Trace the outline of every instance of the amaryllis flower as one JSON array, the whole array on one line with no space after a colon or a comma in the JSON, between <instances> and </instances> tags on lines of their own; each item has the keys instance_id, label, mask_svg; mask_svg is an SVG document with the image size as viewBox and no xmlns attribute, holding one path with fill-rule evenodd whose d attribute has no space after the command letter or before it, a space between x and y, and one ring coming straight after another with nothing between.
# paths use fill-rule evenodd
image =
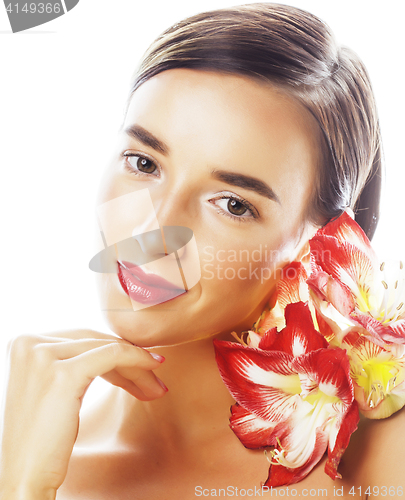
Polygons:
<instances>
[{"instance_id":1,"label":"amaryllis flower","mask_svg":"<svg viewBox=\"0 0 405 500\"><path fill-rule=\"evenodd\" d=\"M270 329L262 338L258 347L245 346L231 342L214 340L217 364L224 382L237 403L232 409L230 426L246 448L261 448L272 447L269 475L265 484L269 486L287 485L300 481L311 471L328 449L328 459L324 471L333 479L340 477L337 470L340 459L349 442L351 434L356 430L359 417L357 404L354 400L353 386L350 376L349 360L344 350L328 348L327 341L314 327L308 305L298 301L285 307L286 327L278 333L276 328Z\"/></svg>"},{"instance_id":2,"label":"amaryllis flower","mask_svg":"<svg viewBox=\"0 0 405 500\"><path fill-rule=\"evenodd\" d=\"M307 282L314 295L315 301L320 299L330 304L344 317L355 324L362 326L373 341L383 347L387 343L405 343L405 272L403 264L399 263L394 271L385 263L379 264L376 256L366 236L360 227L348 214L344 213L341 217L324 227L310 241L312 265L312 272Z\"/></svg>"},{"instance_id":3,"label":"amaryllis flower","mask_svg":"<svg viewBox=\"0 0 405 500\"><path fill-rule=\"evenodd\" d=\"M349 357L351 369L351 377L353 381L355 397L359 405L360 410L367 418L378 419L387 418L405 405L405 348L403 344L390 346L386 349L369 340L358 331L352 331L345 336L342 342L342 347L346 349Z\"/></svg>"},{"instance_id":4,"label":"amaryllis flower","mask_svg":"<svg viewBox=\"0 0 405 500\"><path fill-rule=\"evenodd\" d=\"M277 327L278 332L285 327L285 322L284 311L287 305L291 303L295 303L300 301L305 302L309 300L309 291L306 282L308 275L307 271L302 263L293 261L282 269L280 278L277 283L276 288L267 305L259 318L254 324L252 330L247 331L247 340L246 345L253 347L257 347L263 335L270 329ZM238 338L239 342L242 339Z\"/></svg>"}]
</instances>

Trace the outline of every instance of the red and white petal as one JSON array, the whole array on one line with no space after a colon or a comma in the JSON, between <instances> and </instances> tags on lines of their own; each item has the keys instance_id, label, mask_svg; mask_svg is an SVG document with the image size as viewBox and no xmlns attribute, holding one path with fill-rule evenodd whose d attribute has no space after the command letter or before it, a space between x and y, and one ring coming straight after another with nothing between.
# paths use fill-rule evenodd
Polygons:
<instances>
[{"instance_id":1,"label":"red and white petal","mask_svg":"<svg viewBox=\"0 0 405 500\"><path fill-rule=\"evenodd\" d=\"M217 364L222 378L230 393L239 404L260 418L271 421L279 421L285 418L295 410L296 401L301 389L298 375L291 369L292 355L277 351L263 351L255 348L245 347L235 343L218 340L214 340L214 344Z\"/></svg>"},{"instance_id":2,"label":"red and white petal","mask_svg":"<svg viewBox=\"0 0 405 500\"><path fill-rule=\"evenodd\" d=\"M318 384L319 388L325 395L338 398L348 408L353 400L353 385L350 376L350 368L349 359L345 350L337 348L330 348L326 349L320 349L303 356L294 359L292 363L292 368L300 374L306 375Z\"/></svg>"},{"instance_id":3,"label":"red and white petal","mask_svg":"<svg viewBox=\"0 0 405 500\"><path fill-rule=\"evenodd\" d=\"M389 343L404 344L405 342L405 322L401 322L401 324L395 325L397 324L385 325L372 317L372 316L355 311L350 316L353 321L364 328L369 334L373 341L383 346L386 343L391 344Z\"/></svg>"},{"instance_id":4,"label":"red and white petal","mask_svg":"<svg viewBox=\"0 0 405 500\"><path fill-rule=\"evenodd\" d=\"M308 305L301 302L286 305L285 313L286 327L278 333L274 329L264 336L259 345L260 349L282 351L290 354L295 357L300 356L314 350L321 348L326 348L328 344L324 337L314 328L311 314Z\"/></svg>"},{"instance_id":5,"label":"red and white petal","mask_svg":"<svg viewBox=\"0 0 405 500\"><path fill-rule=\"evenodd\" d=\"M395 341L401 343L405 343L405 318L396 321L389 324L389 331L388 335L392 338L399 339Z\"/></svg>"},{"instance_id":6,"label":"red and white petal","mask_svg":"<svg viewBox=\"0 0 405 500\"><path fill-rule=\"evenodd\" d=\"M328 459L325 465L325 471L332 479L341 478L341 476L337 471L341 458L349 443L351 435L357 428L359 420L359 413L357 403L358 402L354 401L353 402L345 415L341 419L337 419L332 425L333 427L330 432L330 435L328 451Z\"/></svg>"},{"instance_id":7,"label":"red and white petal","mask_svg":"<svg viewBox=\"0 0 405 500\"><path fill-rule=\"evenodd\" d=\"M261 334L272 328L276 327L280 331L285 325L284 314L284 310L287 304L302 301L307 301L309 297L306 282L308 276L305 267L299 262L292 262L284 267L282 271L280 280L278 281L275 293L272 295L267 308L264 310L259 319L254 325L254 330Z\"/></svg>"},{"instance_id":8,"label":"red and white petal","mask_svg":"<svg viewBox=\"0 0 405 500\"><path fill-rule=\"evenodd\" d=\"M375 270L379 269L378 263L371 260L366 254L350 243L340 244L336 238L325 236L313 237L310 242L311 252L311 256L317 266L321 267L324 272L336 280L341 282L349 288L353 295L359 310L367 312L370 308L368 301L369 290L373 289L375 285ZM332 304L339 310L336 304Z\"/></svg>"},{"instance_id":9,"label":"red and white petal","mask_svg":"<svg viewBox=\"0 0 405 500\"><path fill-rule=\"evenodd\" d=\"M275 422L271 422L262 419L253 414L238 404L234 404L231 409L232 414L230 420L230 427L242 443L246 448L255 449L270 446L272 429L278 424Z\"/></svg>"},{"instance_id":10,"label":"red and white petal","mask_svg":"<svg viewBox=\"0 0 405 500\"><path fill-rule=\"evenodd\" d=\"M320 270L311 274L307 281L309 288L315 293L317 298L320 298L332 304L339 313L344 316L349 316L351 312L353 312L355 308L355 303L352 292L345 284L340 281L335 279L324 271Z\"/></svg>"},{"instance_id":11,"label":"red and white petal","mask_svg":"<svg viewBox=\"0 0 405 500\"><path fill-rule=\"evenodd\" d=\"M294 261L283 268L281 278L277 284L277 300L283 309L289 304L301 301L306 302L308 299L308 291L306 285L306 280L308 277L306 269L301 262Z\"/></svg>"},{"instance_id":12,"label":"red and white petal","mask_svg":"<svg viewBox=\"0 0 405 500\"><path fill-rule=\"evenodd\" d=\"M370 242L363 230L345 211L341 216L325 225L323 228L319 229L315 236L321 235L332 236L338 239L339 243L344 243L348 241L359 248L368 255L371 259L375 259L375 254Z\"/></svg>"},{"instance_id":13,"label":"red and white petal","mask_svg":"<svg viewBox=\"0 0 405 500\"><path fill-rule=\"evenodd\" d=\"M327 340L332 347L340 347L342 339L348 330L352 329L357 326L354 321L340 314L332 304L320 298L311 290L310 292L311 302L314 306L316 319L319 331Z\"/></svg>"},{"instance_id":14,"label":"red and white petal","mask_svg":"<svg viewBox=\"0 0 405 500\"><path fill-rule=\"evenodd\" d=\"M284 466L276 464L271 465L269 472L269 475L265 483L265 486L274 487L294 484L300 481L306 477L321 459L324 454L327 447L327 434L320 429L318 429L316 436L315 445L305 465L298 468L288 468Z\"/></svg>"},{"instance_id":15,"label":"red and white petal","mask_svg":"<svg viewBox=\"0 0 405 500\"><path fill-rule=\"evenodd\" d=\"M313 468L320 459L326 450L328 442L328 433L324 428L324 424L330 418L331 404L324 405L321 397L314 405L302 400L298 402L296 411L286 420L277 425L273 431L273 443L278 445L274 452L273 461L288 469L301 469L301 472L305 475Z\"/></svg>"},{"instance_id":16,"label":"red and white petal","mask_svg":"<svg viewBox=\"0 0 405 500\"><path fill-rule=\"evenodd\" d=\"M279 333L276 327L274 327L265 332L263 336L260 339L260 341L257 347L260 349L267 351L276 350L278 349L273 349L273 345L276 341L278 337Z\"/></svg>"}]
</instances>

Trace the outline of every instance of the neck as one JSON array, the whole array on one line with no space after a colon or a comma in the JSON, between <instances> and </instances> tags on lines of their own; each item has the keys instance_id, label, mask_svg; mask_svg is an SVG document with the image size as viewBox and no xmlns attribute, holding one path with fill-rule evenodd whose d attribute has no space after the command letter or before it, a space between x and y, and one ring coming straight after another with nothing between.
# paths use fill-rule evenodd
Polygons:
<instances>
[{"instance_id":1,"label":"neck","mask_svg":"<svg viewBox=\"0 0 405 500\"><path fill-rule=\"evenodd\" d=\"M114 391L114 412L116 419L117 433L125 443L137 443L144 442L145 446L152 446L158 442L161 447L165 442L171 446L185 446L191 442L195 444L198 439L205 441L216 436L220 432L229 427L230 408L234 401L221 379L216 363L212 338L210 338L175 346L147 349L163 355L165 360L155 373L165 383L169 390L162 398L147 402L137 400L124 391ZM223 339L231 340L226 334Z\"/></svg>"}]
</instances>

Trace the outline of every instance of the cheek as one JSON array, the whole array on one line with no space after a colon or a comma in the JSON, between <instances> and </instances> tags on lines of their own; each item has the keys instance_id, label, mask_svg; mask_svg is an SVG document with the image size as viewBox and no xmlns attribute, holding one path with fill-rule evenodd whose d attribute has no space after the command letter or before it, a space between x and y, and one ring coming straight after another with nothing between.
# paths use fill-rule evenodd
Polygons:
<instances>
[{"instance_id":1,"label":"cheek","mask_svg":"<svg viewBox=\"0 0 405 500\"><path fill-rule=\"evenodd\" d=\"M212 246L203 247L200 253L201 271L201 286L203 296L210 294L213 301L225 295L231 299L232 303L245 302L247 308L257 305L274 287L276 282L279 278L282 268L291 261L293 245L288 242L281 242L270 244L261 243L238 248L216 248Z\"/></svg>"}]
</instances>

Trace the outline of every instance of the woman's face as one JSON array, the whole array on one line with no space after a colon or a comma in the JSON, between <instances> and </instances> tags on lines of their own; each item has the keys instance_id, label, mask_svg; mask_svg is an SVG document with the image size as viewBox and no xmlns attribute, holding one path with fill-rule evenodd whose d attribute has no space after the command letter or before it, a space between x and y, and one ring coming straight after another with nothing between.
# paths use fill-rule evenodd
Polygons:
<instances>
[{"instance_id":1,"label":"woman's face","mask_svg":"<svg viewBox=\"0 0 405 500\"><path fill-rule=\"evenodd\" d=\"M153 205L155 221L160 226L181 226L192 229L196 244L201 275L197 284L174 298L137 310L120 281L118 273L97 273L101 303L110 327L118 335L140 346L168 345L250 329L260 314L274 287L283 266L302 255L305 244L316 229L305 220L317 176L318 154L317 127L309 113L288 97L268 86L245 77L201 70L173 69L161 73L142 84L133 94L112 160L108 166L100 189L98 201L99 206L124 195L141 190L149 194ZM140 267L147 273L159 274L157 260L165 255L159 248L146 245L140 245L148 257ZM119 233L120 224L128 223L128 214L116 204L110 217ZM176 263L176 255L166 257Z\"/></svg>"}]
</instances>

